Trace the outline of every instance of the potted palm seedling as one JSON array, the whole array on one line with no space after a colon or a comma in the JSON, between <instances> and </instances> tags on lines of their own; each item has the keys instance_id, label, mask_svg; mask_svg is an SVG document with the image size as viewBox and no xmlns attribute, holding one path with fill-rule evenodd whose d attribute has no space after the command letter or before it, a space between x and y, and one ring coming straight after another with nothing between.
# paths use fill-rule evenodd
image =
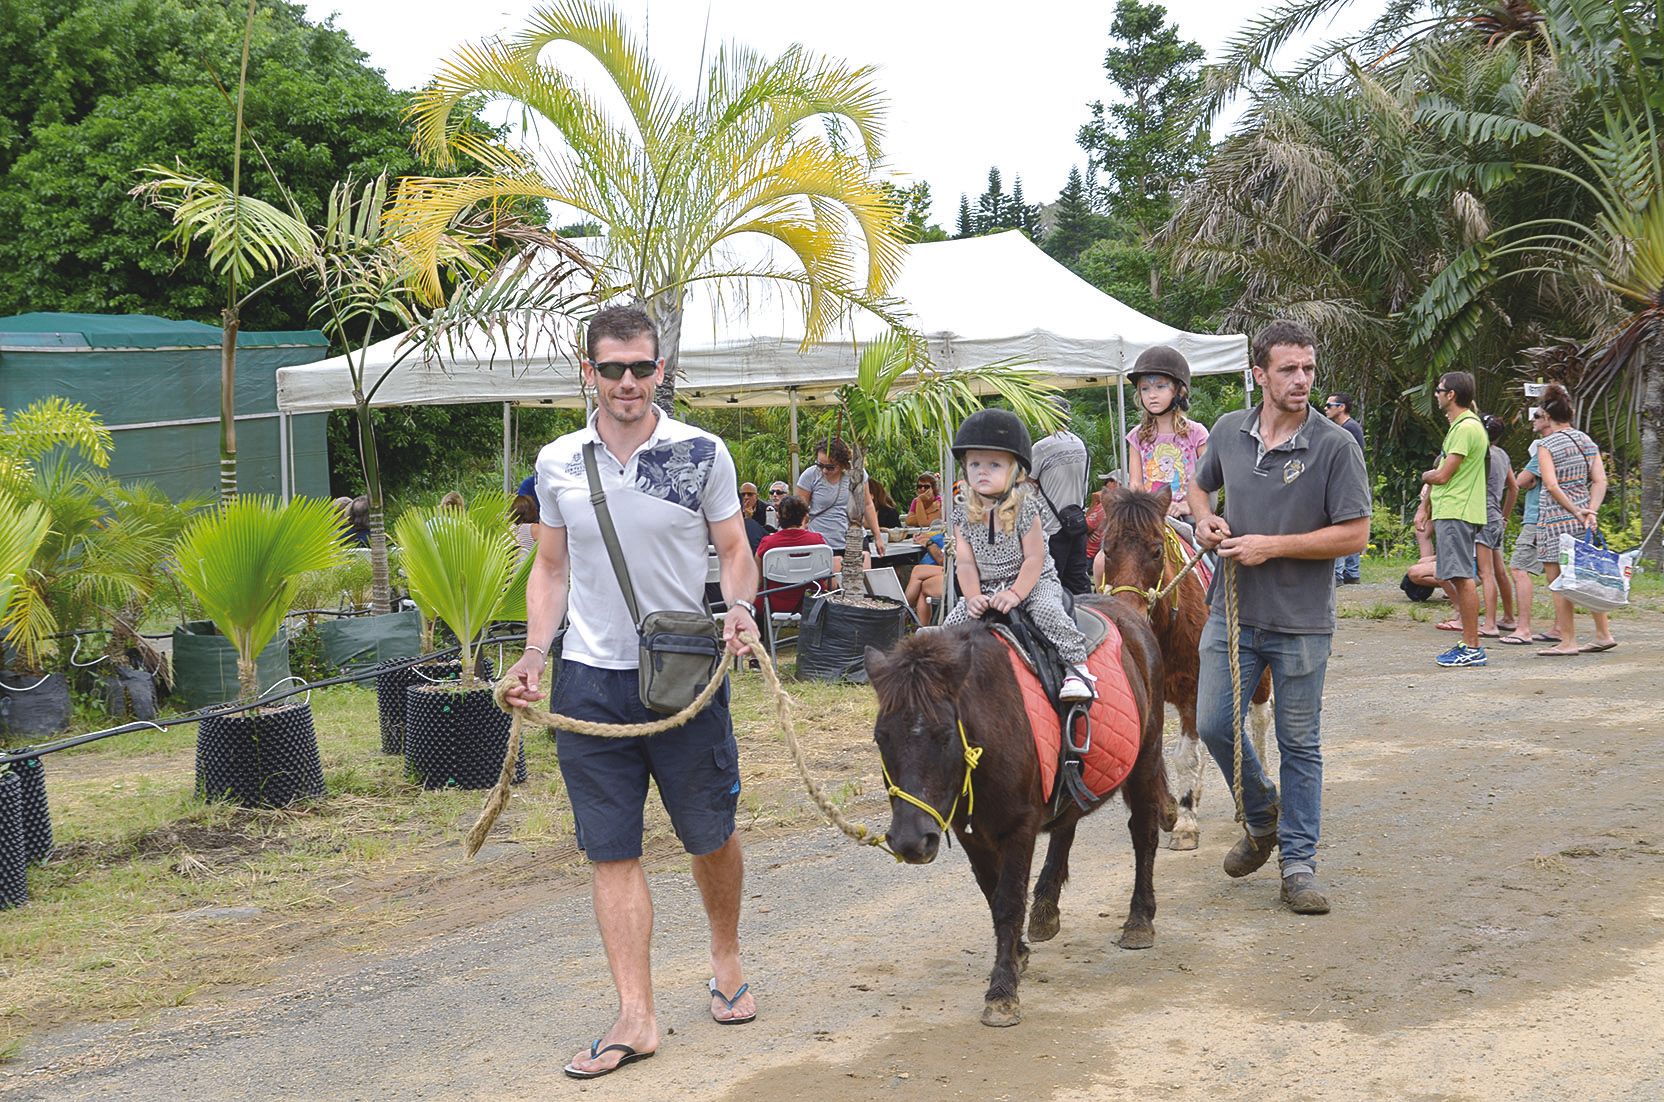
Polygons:
<instances>
[{"instance_id":1,"label":"potted palm seedling","mask_svg":"<svg viewBox=\"0 0 1664 1102\"><path fill-rule=\"evenodd\" d=\"M524 618L526 565L521 563L500 502L484 503L471 511L412 509L400 517L394 532L413 599L448 628L460 646L459 677L454 681L421 681L406 688L404 754L408 769L426 787L488 788L496 783L509 738L511 718L496 706L489 688L476 671L480 640L493 621ZM524 779L523 751L514 779Z\"/></svg>"},{"instance_id":2,"label":"potted palm seedling","mask_svg":"<svg viewBox=\"0 0 1664 1102\"><path fill-rule=\"evenodd\" d=\"M282 806L297 799L323 795L323 777L310 706L300 701L262 709L257 661L263 649L276 636L290 608L302 574L338 565L344 553L336 515L329 501L297 499L281 507L268 498L242 496L195 520L186 528L175 549L178 578L237 654L238 699L244 711L205 719L199 726L197 750L197 787L209 799L227 798L242 806Z\"/></svg>"}]
</instances>

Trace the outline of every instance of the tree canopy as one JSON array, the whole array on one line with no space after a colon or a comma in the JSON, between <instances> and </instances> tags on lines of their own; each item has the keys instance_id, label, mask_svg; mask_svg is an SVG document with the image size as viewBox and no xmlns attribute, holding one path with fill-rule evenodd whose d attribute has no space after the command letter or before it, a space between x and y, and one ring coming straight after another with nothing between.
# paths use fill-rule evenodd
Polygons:
<instances>
[{"instance_id":1,"label":"tree canopy","mask_svg":"<svg viewBox=\"0 0 1664 1102\"><path fill-rule=\"evenodd\" d=\"M0 252L7 256L10 278L0 283L0 314L38 310L144 312L217 323L224 285L198 258L183 262L156 244L169 228L167 216L128 198L137 166L152 162L174 163L230 179L233 117L226 93L235 87L243 27L241 5L207 0L7 0L0 18L0 56L35 59L32 64L0 67ZM402 117L410 97L393 90L345 34L330 24L311 25L300 4L261 0L251 50L243 168L244 192L287 207L271 180L280 178L303 209L320 209L339 179L411 172L418 166ZM243 320L249 328L306 328L309 297L299 289L279 288L250 304Z\"/></svg>"}]
</instances>

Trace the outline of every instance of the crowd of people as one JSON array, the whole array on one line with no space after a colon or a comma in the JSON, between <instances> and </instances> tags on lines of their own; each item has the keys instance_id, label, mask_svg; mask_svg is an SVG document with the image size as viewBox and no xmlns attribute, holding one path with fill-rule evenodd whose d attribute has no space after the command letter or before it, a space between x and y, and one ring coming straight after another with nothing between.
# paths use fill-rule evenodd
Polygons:
<instances>
[{"instance_id":1,"label":"crowd of people","mask_svg":"<svg viewBox=\"0 0 1664 1102\"><path fill-rule=\"evenodd\" d=\"M1606 652L1617 646L1607 614L1592 613L1594 637L1579 645L1572 600L1556 590L1552 594L1555 616L1551 631L1535 631L1531 618L1535 576L1544 576L1551 585L1561 570L1561 537L1594 534L1608 483L1598 444L1573 424L1575 410L1568 392L1556 384L1547 385L1528 414L1534 431L1526 463L1516 473L1510 455L1496 443L1506 427L1501 418L1475 410L1476 381L1469 372L1453 371L1442 375L1433 394L1449 425L1437 464L1422 475L1423 489L1414 520L1421 556L1405 577L1406 593L1421 599L1442 588L1454 611L1436 626L1462 638L1434 659L1443 668L1480 667L1490 661L1483 640L1516 646L1546 645L1534 653L1553 658ZM1505 554L1505 531L1516 502L1523 503L1522 518L1512 555Z\"/></svg>"}]
</instances>

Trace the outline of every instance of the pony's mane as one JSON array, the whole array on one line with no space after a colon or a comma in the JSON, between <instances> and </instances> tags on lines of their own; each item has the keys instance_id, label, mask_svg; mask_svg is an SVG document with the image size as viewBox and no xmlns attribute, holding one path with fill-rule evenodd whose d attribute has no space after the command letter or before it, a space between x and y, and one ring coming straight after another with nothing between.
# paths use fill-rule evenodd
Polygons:
<instances>
[{"instance_id":1,"label":"pony's mane","mask_svg":"<svg viewBox=\"0 0 1664 1102\"><path fill-rule=\"evenodd\" d=\"M957 695L959 674L965 667L964 649L972 642L970 635L962 630L949 629L918 633L901 641L887 654L887 662L872 684L884 709L898 708L915 714L937 708L944 699ZM979 630L976 635L986 634Z\"/></svg>"},{"instance_id":2,"label":"pony's mane","mask_svg":"<svg viewBox=\"0 0 1664 1102\"><path fill-rule=\"evenodd\" d=\"M1159 529L1165 520L1166 513L1156 494L1123 488L1118 489L1103 499L1103 529L1105 533Z\"/></svg>"}]
</instances>

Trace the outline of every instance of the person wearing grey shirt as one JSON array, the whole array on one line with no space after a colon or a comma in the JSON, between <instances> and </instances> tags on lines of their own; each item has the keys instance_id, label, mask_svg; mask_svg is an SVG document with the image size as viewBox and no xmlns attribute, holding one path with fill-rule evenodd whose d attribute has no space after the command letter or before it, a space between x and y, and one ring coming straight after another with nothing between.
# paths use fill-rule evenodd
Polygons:
<instances>
[{"instance_id":1,"label":"person wearing grey shirt","mask_svg":"<svg viewBox=\"0 0 1664 1102\"><path fill-rule=\"evenodd\" d=\"M1032 451L1033 469L1030 477L1037 483L1043 497L1040 517L1051 555L1063 587L1073 594L1085 594L1091 591L1090 562L1086 554L1087 528L1084 509L1089 460L1084 442L1067 428L1067 424L1034 443ZM1070 408L1068 400L1057 394L1051 400L1067 420Z\"/></svg>"},{"instance_id":2,"label":"person wearing grey shirt","mask_svg":"<svg viewBox=\"0 0 1664 1102\"><path fill-rule=\"evenodd\" d=\"M1261 405L1228 414L1216 424L1188 492L1199 541L1223 560L1209 590L1211 611L1201 636L1197 712L1199 734L1230 784L1235 784L1234 748L1241 739L1241 778L1246 834L1226 855L1223 868L1232 877L1247 876L1265 863L1273 849L1280 850L1281 900L1298 914L1328 913L1329 897L1316 877L1321 805L1322 761L1320 734L1323 684L1334 626L1334 559L1361 551L1368 541L1372 503L1363 454L1349 433L1317 413L1309 403L1316 372L1316 337L1298 322L1274 321L1258 334L1252 348L1253 378L1262 389ZM1271 782L1249 739L1242 739L1240 725L1252 691L1268 667L1273 681L1281 790ZM1233 577L1240 623L1239 640L1227 639L1225 577ZM1232 685L1229 648L1234 641L1240 658L1241 686ZM1223 516L1213 512L1208 494L1224 491Z\"/></svg>"}]
</instances>

